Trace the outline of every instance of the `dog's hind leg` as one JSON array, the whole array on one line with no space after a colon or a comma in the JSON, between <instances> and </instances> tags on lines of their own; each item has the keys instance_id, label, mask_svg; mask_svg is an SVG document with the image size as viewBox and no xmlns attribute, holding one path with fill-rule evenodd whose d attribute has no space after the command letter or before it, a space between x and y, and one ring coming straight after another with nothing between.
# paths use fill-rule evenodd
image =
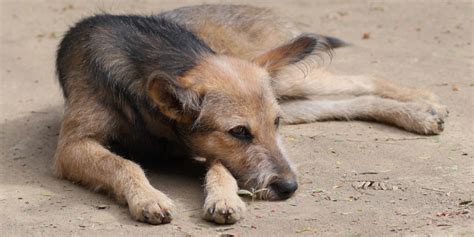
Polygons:
<instances>
[{"instance_id":1,"label":"dog's hind leg","mask_svg":"<svg viewBox=\"0 0 474 237\"><path fill-rule=\"evenodd\" d=\"M89 101L67 108L62 125L55 159L55 173L59 176L85 185L91 188L109 191L116 196L117 200L128 204L131 214L134 219L153 224L169 223L171 219L172 202L166 195L152 187L141 168L136 164L113 153L104 147L107 138L113 130L116 123L120 118L113 117L113 112L104 107L94 103L90 97L86 97Z\"/></svg>"},{"instance_id":2,"label":"dog's hind leg","mask_svg":"<svg viewBox=\"0 0 474 237\"><path fill-rule=\"evenodd\" d=\"M447 117L448 113L446 106L440 103L438 98L432 93L426 90L410 88L398 85L389 81L365 76L343 76L335 75L319 68L315 68L306 72L297 66L291 65L278 72L274 77L272 83L276 96L283 102L288 98L335 95L344 96L372 96L359 99L346 101L367 101L367 98L371 98L373 102L380 102L385 101L389 103L377 103L377 111L383 111L385 104L388 106L395 104L399 105L398 108L405 106L409 106L411 112L406 112L405 115L416 113L420 115L425 113L424 107L429 107L432 114L442 120ZM438 129L434 129L410 128L415 125L403 124L396 122L384 121L418 133L439 133ZM358 109L363 107L354 104ZM372 119L382 121L383 119L372 118ZM387 112L393 109L386 108ZM386 100L376 100L376 98L381 99ZM430 123L430 121L425 121L425 123ZM415 111L417 108L422 110ZM357 110L360 111L368 111L366 110ZM302 102L307 104L309 102Z\"/></svg>"},{"instance_id":3,"label":"dog's hind leg","mask_svg":"<svg viewBox=\"0 0 474 237\"><path fill-rule=\"evenodd\" d=\"M409 102L404 102L372 96L362 96L351 99L339 100L297 100L282 102L280 105L283 111L283 122L291 124L330 120L350 120L354 119L367 120L372 120L393 125L420 134L437 134L443 131L444 118L437 113L434 107L427 103Z\"/></svg>"},{"instance_id":4,"label":"dog's hind leg","mask_svg":"<svg viewBox=\"0 0 474 237\"><path fill-rule=\"evenodd\" d=\"M245 212L245 204L237 194L238 189L237 182L228 170L218 161L214 161L210 166L205 179L206 199L203 208L203 215L204 219L220 224L232 224L239 220Z\"/></svg>"}]
</instances>

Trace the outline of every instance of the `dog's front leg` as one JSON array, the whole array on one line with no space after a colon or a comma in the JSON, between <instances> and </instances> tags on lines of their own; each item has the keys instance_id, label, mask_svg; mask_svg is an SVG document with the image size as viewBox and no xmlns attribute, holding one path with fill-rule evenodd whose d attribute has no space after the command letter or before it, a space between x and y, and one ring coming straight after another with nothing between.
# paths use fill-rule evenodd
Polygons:
<instances>
[{"instance_id":1,"label":"dog's front leg","mask_svg":"<svg viewBox=\"0 0 474 237\"><path fill-rule=\"evenodd\" d=\"M131 214L134 219L152 224L160 224L169 223L172 218L171 213L173 206L172 201L164 194L152 186L147 179L142 169L136 164L112 153L105 148L98 142L92 139L86 138L76 141L72 141L65 138L60 140L57 153L55 166L57 175L68 179L74 181L82 183L92 188L106 190L111 192L116 196L119 201L128 203Z\"/></svg>"},{"instance_id":2,"label":"dog's front leg","mask_svg":"<svg viewBox=\"0 0 474 237\"><path fill-rule=\"evenodd\" d=\"M232 224L241 219L245 211L245 204L237 194L238 188L237 182L231 174L219 161L216 161L211 163L205 179L205 186L206 196L203 208L203 215L204 219L220 224Z\"/></svg>"}]
</instances>

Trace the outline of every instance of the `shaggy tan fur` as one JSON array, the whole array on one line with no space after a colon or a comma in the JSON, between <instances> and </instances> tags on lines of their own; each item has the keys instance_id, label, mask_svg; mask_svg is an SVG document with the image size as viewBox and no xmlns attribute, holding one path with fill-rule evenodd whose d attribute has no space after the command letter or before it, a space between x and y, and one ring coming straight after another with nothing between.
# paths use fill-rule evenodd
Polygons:
<instances>
[{"instance_id":1,"label":"shaggy tan fur","mask_svg":"<svg viewBox=\"0 0 474 237\"><path fill-rule=\"evenodd\" d=\"M362 119L379 121L421 134L437 134L442 132L447 110L431 92L399 86L387 81L365 76L337 76L317 66L317 51L324 45L311 35L304 34L283 18L269 10L247 6L219 5L205 5L177 9L160 15L185 26L205 42L217 54L206 54L197 61L195 66L180 77L163 80L163 71L152 72L146 86L134 81L128 89L135 95L145 95L159 113L121 101L114 104L102 87L93 87L90 71L75 65L84 65L84 56L79 47L72 47L63 64L62 80L66 80L67 100L55 158L55 173L60 177L75 181L94 189L106 190L115 195L118 201L128 204L132 217L137 220L153 224L169 223L172 219L173 205L170 199L151 185L139 165L115 153L108 148L108 142L117 140L131 148L153 156L163 156L155 144L156 137L165 138L185 154L203 157L209 166L205 181L206 198L203 208L203 218L221 224L234 223L243 217L246 206L237 195L238 187L253 190L264 189L258 197L272 200L290 197L296 189L295 185L282 197L273 186L279 182L296 182L296 175L282 148L278 133L279 120L292 124L334 119ZM126 76L131 71L120 50L101 48L101 59L105 68L117 70ZM312 96L341 95L354 97L342 100L315 100ZM112 33L99 27L97 33L104 41ZM141 131L131 124L139 118L143 121Z\"/></svg>"}]
</instances>

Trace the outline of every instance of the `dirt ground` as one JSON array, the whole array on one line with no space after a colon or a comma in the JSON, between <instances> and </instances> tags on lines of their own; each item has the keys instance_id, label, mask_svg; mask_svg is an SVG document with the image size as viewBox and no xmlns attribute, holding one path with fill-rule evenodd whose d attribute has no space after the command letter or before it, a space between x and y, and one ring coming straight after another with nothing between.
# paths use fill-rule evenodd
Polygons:
<instances>
[{"instance_id":1,"label":"dirt ground","mask_svg":"<svg viewBox=\"0 0 474 237\"><path fill-rule=\"evenodd\" d=\"M152 184L171 196L178 207L173 223L161 226L153 226L132 221L126 207L118 205L106 195L91 192L82 187L53 177L51 168L62 110L63 101L54 72L55 49L62 35L78 19L103 11L118 13L155 13L181 6L202 3L198 1L30 1L1 0L0 5L1 38L0 157L0 236L143 236L147 235L168 236L218 236L227 234L239 236L377 236L474 236L473 206L474 190L474 125L473 20L474 10L472 1L348 1L240 1L245 3L271 7L284 13L308 31L339 37L351 43L351 47L337 50L333 60L325 64L330 70L348 74L371 74L411 86L428 88L438 94L449 108L451 114L441 135L426 137L409 133L384 125L362 122L326 122L283 127L282 131L288 151L299 172L300 189L294 197L284 202L247 201L248 209L245 219L232 226L216 226L200 219L202 201L202 172L185 172L179 169L172 172L154 171L153 167L146 167ZM354 189L364 181L373 181L373 186L381 188L385 185L388 190Z\"/></svg>"}]
</instances>

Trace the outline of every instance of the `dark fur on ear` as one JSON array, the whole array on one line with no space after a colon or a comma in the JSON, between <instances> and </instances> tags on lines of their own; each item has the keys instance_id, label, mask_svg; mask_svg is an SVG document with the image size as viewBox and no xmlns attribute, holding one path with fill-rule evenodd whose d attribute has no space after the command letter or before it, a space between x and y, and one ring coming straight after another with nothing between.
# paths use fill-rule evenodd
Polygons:
<instances>
[{"instance_id":1,"label":"dark fur on ear","mask_svg":"<svg viewBox=\"0 0 474 237\"><path fill-rule=\"evenodd\" d=\"M253 62L267 69L271 73L272 73L285 66L291 65L296 63L306 58L311 55L317 54L319 52L325 52L331 55L330 51L330 47L324 40L320 40L318 36L313 34L304 34L285 44L260 55L253 59Z\"/></svg>"},{"instance_id":2,"label":"dark fur on ear","mask_svg":"<svg viewBox=\"0 0 474 237\"><path fill-rule=\"evenodd\" d=\"M186 78L173 78L168 75L158 71L150 76L148 86L148 93L152 100L158 107L161 113L179 123L188 123L192 122L193 118L197 116L199 111L200 111L201 99L200 95L195 91L190 84L182 81Z\"/></svg>"}]
</instances>

